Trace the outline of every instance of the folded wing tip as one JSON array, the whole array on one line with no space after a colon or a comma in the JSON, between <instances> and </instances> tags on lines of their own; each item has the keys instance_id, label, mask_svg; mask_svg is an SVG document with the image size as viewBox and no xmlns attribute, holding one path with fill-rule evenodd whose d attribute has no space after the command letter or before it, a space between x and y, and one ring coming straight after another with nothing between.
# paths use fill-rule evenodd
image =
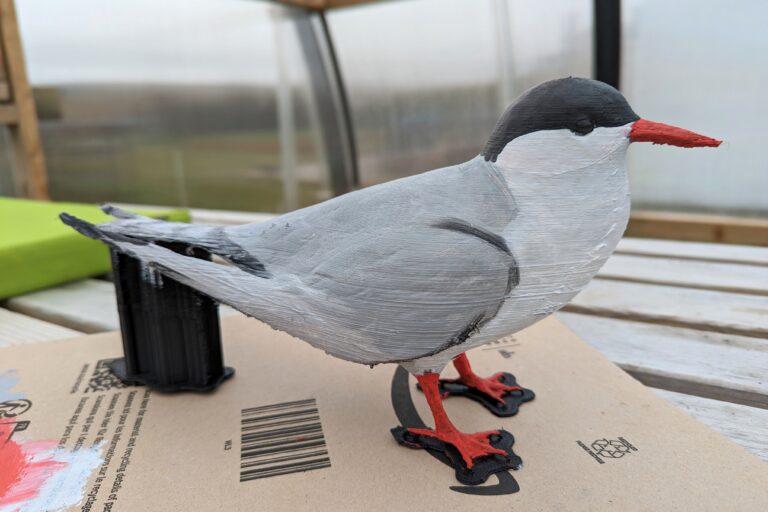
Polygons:
<instances>
[{"instance_id":1,"label":"folded wing tip","mask_svg":"<svg viewBox=\"0 0 768 512\"><path fill-rule=\"evenodd\" d=\"M110 215L116 218L121 219L139 219L144 217L127 211L123 209L107 203L101 203L100 208L105 214Z\"/></svg>"},{"instance_id":2,"label":"folded wing tip","mask_svg":"<svg viewBox=\"0 0 768 512\"><path fill-rule=\"evenodd\" d=\"M103 238L102 233L92 224L65 212L59 214L60 220L65 224L71 227L80 233L91 238Z\"/></svg>"}]
</instances>

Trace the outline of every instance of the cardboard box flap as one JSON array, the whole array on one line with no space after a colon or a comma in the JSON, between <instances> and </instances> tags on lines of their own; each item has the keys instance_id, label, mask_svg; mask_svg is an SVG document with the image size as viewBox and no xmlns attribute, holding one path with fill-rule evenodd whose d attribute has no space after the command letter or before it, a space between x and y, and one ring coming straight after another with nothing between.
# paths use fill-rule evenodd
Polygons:
<instances>
[{"instance_id":1,"label":"cardboard box flap","mask_svg":"<svg viewBox=\"0 0 768 512\"><path fill-rule=\"evenodd\" d=\"M765 510L768 505L768 465L653 394L550 317L514 337L475 350L468 355L478 374L511 371L522 385L534 389L537 397L512 418L496 418L475 402L455 396L444 404L454 423L466 432L503 428L515 435L515 452L524 459L523 469L493 476L483 486L463 486L454 479L453 470L423 451L398 446L389 431L403 414L417 414L428 426L433 422L423 397L405 372L390 364L370 368L338 360L252 319L237 317L223 321L225 362L236 368L236 376L211 394L165 394L117 384L103 363L121 355L119 332L45 344L0 349L0 412L7 411L0 427L27 460L49 461L48 468L20 502L32 510L294 510L473 510L483 506L493 510ZM2 462L6 480L16 470ZM0 500L0 511L11 506L7 496Z\"/></svg>"}]
</instances>

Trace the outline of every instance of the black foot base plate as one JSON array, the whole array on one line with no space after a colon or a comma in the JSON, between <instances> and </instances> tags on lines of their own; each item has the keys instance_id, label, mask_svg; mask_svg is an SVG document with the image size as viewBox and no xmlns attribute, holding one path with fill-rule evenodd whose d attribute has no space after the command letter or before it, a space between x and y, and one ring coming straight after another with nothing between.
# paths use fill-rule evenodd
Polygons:
<instances>
[{"instance_id":1,"label":"black foot base plate","mask_svg":"<svg viewBox=\"0 0 768 512\"><path fill-rule=\"evenodd\" d=\"M512 391L503 396L504 403L503 404L494 398L484 393L452 379L441 379L439 382L439 391L443 397L452 396L464 396L480 403L493 414L498 417L509 417L517 414L522 403L529 402L535 398L534 392L530 389L524 388L520 391ZM515 376L510 373L504 372L499 382L509 386L518 386Z\"/></svg>"},{"instance_id":2,"label":"black foot base plate","mask_svg":"<svg viewBox=\"0 0 768 512\"><path fill-rule=\"evenodd\" d=\"M142 375L129 375L126 368L125 358L120 358L112 361L108 366L116 377L126 385L145 385L152 389L165 392L190 391L205 392L212 391L217 388L220 384L234 375L235 371L233 367L224 367L221 375L211 378L209 377L206 382L200 383L188 381L189 382L177 382L170 384L164 383L150 374Z\"/></svg>"},{"instance_id":3,"label":"black foot base plate","mask_svg":"<svg viewBox=\"0 0 768 512\"><path fill-rule=\"evenodd\" d=\"M456 479L464 485L478 485L483 483L493 474L511 469L516 470L521 468L523 463L521 458L513 452L514 436L505 430L500 430L498 435L491 435L489 439L492 446L503 450L509 455L505 456L494 454L475 460L472 469L468 469L458 450L453 446L433 437L416 435L410 432L405 428L400 426L391 429L392 435L399 444L412 448L423 448L447 465L454 468Z\"/></svg>"}]
</instances>

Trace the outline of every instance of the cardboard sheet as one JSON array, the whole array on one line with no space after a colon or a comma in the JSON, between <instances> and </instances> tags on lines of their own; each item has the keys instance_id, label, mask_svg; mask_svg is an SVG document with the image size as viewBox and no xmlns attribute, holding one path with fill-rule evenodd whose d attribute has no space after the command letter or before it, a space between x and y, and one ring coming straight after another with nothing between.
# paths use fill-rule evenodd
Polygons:
<instances>
[{"instance_id":1,"label":"cardboard sheet","mask_svg":"<svg viewBox=\"0 0 768 512\"><path fill-rule=\"evenodd\" d=\"M0 451L0 497L4 479L10 482L0 503L0 510L166 511L263 510L277 511L408 510L599 510L768 510L768 465L650 392L551 318L515 336L471 352L470 360L480 375L507 370L538 395L514 417L500 420L467 398L451 397L444 404L455 424L467 431L505 428L516 436L515 451L524 459L524 468L492 477L481 487L463 487L454 478L452 470L424 451L397 446L388 430L416 414L429 426L433 422L423 397L407 374L392 364L370 368L338 360L252 319L233 317L223 321L225 360L236 369L236 375L211 394L163 394L140 387L118 387L105 368L103 361L121 356L119 332L45 344L0 349L0 426L5 444L24 456L10 460L8 448ZM26 461L26 480L34 485L24 494L12 484Z\"/></svg>"}]
</instances>

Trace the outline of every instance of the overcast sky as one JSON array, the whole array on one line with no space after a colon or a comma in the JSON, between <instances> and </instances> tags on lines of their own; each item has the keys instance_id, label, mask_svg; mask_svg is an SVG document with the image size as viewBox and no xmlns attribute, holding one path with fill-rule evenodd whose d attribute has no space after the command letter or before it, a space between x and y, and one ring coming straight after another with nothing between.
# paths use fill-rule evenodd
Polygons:
<instances>
[{"instance_id":1,"label":"overcast sky","mask_svg":"<svg viewBox=\"0 0 768 512\"><path fill-rule=\"evenodd\" d=\"M79 82L270 82L274 80L274 40L269 6L254 1L236 0L22 0L17 4L31 81L36 84Z\"/></svg>"},{"instance_id":2,"label":"overcast sky","mask_svg":"<svg viewBox=\"0 0 768 512\"><path fill-rule=\"evenodd\" d=\"M17 2L30 77L35 85L80 82L243 83L274 83L277 77L274 14L278 8L266 2L253 0L25 0ZM440 83L469 83L496 79L498 68L497 0L401 0L333 11L329 19L344 65L356 81L387 81L424 85ZM591 14L591 0L540 0L509 3L518 65L525 66L525 59L539 59L544 55L556 55L575 26L588 31ZM295 45L290 33L283 39Z\"/></svg>"}]
</instances>

